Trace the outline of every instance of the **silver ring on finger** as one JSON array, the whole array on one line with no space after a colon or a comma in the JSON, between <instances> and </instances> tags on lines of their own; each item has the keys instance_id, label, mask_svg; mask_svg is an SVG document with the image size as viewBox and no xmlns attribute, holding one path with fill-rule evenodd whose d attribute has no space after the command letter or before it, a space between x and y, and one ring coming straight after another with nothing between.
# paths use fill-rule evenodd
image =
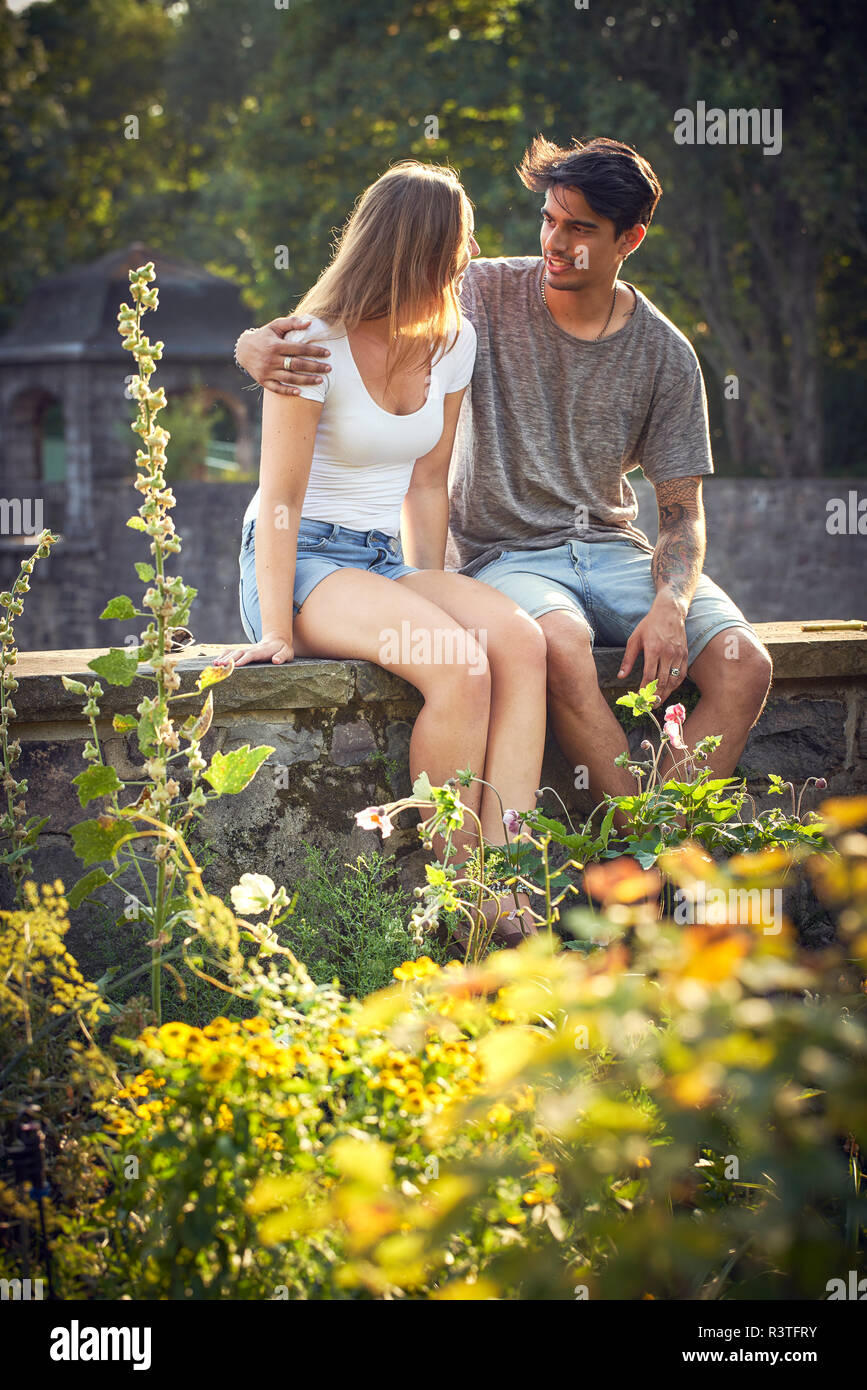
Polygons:
<instances>
[{"instance_id":1,"label":"silver ring on finger","mask_svg":"<svg viewBox=\"0 0 867 1390\"><path fill-rule=\"evenodd\" d=\"M292 356L286 356L283 360L283 367L287 372L291 372L292 370L291 364L292 360Z\"/></svg>"},{"instance_id":2,"label":"silver ring on finger","mask_svg":"<svg viewBox=\"0 0 867 1390\"><path fill-rule=\"evenodd\" d=\"M680 667L671 667L670 670L670 676L675 677L680 675Z\"/></svg>"}]
</instances>

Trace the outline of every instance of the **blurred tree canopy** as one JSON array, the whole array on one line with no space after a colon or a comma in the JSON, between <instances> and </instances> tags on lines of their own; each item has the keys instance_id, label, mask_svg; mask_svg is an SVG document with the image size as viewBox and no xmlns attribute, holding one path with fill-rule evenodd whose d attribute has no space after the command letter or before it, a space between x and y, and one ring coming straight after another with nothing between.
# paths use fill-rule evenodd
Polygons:
<instances>
[{"instance_id":1,"label":"blurred tree canopy","mask_svg":"<svg viewBox=\"0 0 867 1390\"><path fill-rule=\"evenodd\" d=\"M865 195L858 162L867 122L859 65L861 18L856 0L824 8L818 0L672 0L576 4L569 0L428 0L400 4L387 0L196 0L50 0L15 14L0 10L0 111L4 325L37 279L137 239L241 281L255 318L290 309L328 260L333 239L362 189L395 159L410 156L456 166L474 203L482 254L537 254L539 200L520 185L514 166L537 130L564 144L603 133L626 141L650 158L665 194L645 243L625 270L692 339L705 367L717 456L723 471L788 476L862 471L867 408L864 303ZM675 144L675 111L708 107L781 109L782 152L767 156L760 145Z\"/></svg>"}]
</instances>

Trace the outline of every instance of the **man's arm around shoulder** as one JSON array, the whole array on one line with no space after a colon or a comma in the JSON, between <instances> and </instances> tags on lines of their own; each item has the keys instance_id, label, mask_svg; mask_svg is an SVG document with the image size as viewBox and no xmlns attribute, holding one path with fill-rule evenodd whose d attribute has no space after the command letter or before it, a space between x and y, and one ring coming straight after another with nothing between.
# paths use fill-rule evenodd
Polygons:
<instances>
[{"instance_id":1,"label":"man's arm around shoulder","mask_svg":"<svg viewBox=\"0 0 867 1390\"><path fill-rule=\"evenodd\" d=\"M308 327L311 321L308 317L291 315L277 318L262 327L248 329L238 337L235 349L235 361L260 385L279 394L297 395L299 387L309 386L322 379L322 374L332 370L322 359L330 355L328 349L312 343L304 344L302 356L297 353L291 355L291 372L285 368L293 349L284 340L283 334Z\"/></svg>"}]
</instances>

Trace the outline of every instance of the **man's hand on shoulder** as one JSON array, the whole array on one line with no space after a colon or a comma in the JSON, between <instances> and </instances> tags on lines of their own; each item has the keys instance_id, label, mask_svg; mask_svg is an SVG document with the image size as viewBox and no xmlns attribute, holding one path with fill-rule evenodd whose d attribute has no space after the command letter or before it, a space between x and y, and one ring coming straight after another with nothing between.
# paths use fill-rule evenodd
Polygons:
<instances>
[{"instance_id":1,"label":"man's hand on shoulder","mask_svg":"<svg viewBox=\"0 0 867 1390\"><path fill-rule=\"evenodd\" d=\"M303 345L303 356L292 352L291 345L284 341L284 334L307 328L311 321L303 316L292 315L277 318L262 327L246 330L238 339L235 352L236 361L261 386L280 394L297 395L299 387L313 385L332 369L323 359L330 355L329 350L312 343Z\"/></svg>"}]
</instances>

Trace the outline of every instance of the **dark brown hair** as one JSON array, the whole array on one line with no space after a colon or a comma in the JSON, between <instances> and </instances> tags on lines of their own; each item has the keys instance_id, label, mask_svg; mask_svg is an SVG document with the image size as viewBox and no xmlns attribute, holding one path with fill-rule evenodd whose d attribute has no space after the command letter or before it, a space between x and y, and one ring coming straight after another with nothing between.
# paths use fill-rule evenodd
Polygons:
<instances>
[{"instance_id":1,"label":"dark brown hair","mask_svg":"<svg viewBox=\"0 0 867 1390\"><path fill-rule=\"evenodd\" d=\"M571 149L560 147L537 134L526 151L517 171L525 186L538 192L560 187L580 190L595 213L612 221L615 226L615 238L636 224L648 226L663 190L649 162L626 144L603 137L597 137L583 144L575 138Z\"/></svg>"}]
</instances>

